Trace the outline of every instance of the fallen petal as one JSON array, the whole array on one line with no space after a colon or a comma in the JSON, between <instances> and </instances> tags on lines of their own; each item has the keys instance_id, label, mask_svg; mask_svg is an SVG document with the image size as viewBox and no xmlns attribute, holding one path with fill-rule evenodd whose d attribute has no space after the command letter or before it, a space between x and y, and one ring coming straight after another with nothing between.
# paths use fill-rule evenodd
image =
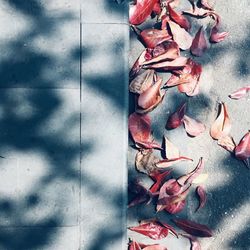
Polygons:
<instances>
[{"instance_id":1,"label":"fallen petal","mask_svg":"<svg viewBox=\"0 0 250 250\"><path fill-rule=\"evenodd\" d=\"M184 116L186 111L186 107L187 105L188 104L184 103L178 108L178 110L170 115L167 122L166 127L169 129L174 129L180 126L183 122Z\"/></svg>"},{"instance_id":2,"label":"fallen petal","mask_svg":"<svg viewBox=\"0 0 250 250\"><path fill-rule=\"evenodd\" d=\"M141 248L139 243L135 241L130 241L129 244L129 249L127 250L142 250L142 248Z\"/></svg>"},{"instance_id":3,"label":"fallen petal","mask_svg":"<svg viewBox=\"0 0 250 250\"><path fill-rule=\"evenodd\" d=\"M232 137L228 135L229 136L220 137L217 142L218 144L219 145L225 149L232 153L233 151L234 153L234 150L236 146L236 145Z\"/></svg>"},{"instance_id":4,"label":"fallen petal","mask_svg":"<svg viewBox=\"0 0 250 250\"><path fill-rule=\"evenodd\" d=\"M201 186L199 186L196 188L196 192L199 198L199 205L196 210L197 211L205 206L206 202L207 199L205 189Z\"/></svg>"},{"instance_id":5,"label":"fallen petal","mask_svg":"<svg viewBox=\"0 0 250 250\"><path fill-rule=\"evenodd\" d=\"M198 240L193 236L186 234L179 234L182 236L190 240L191 245L191 249L189 250L201 250L201 246Z\"/></svg>"},{"instance_id":6,"label":"fallen petal","mask_svg":"<svg viewBox=\"0 0 250 250\"><path fill-rule=\"evenodd\" d=\"M165 205L164 210L171 214L176 214L182 211L184 208L186 204L186 200L183 200L177 203L169 204Z\"/></svg>"},{"instance_id":7,"label":"fallen petal","mask_svg":"<svg viewBox=\"0 0 250 250\"><path fill-rule=\"evenodd\" d=\"M235 91L231 94L228 96L232 99L236 99L237 100L242 98L246 96L250 90L250 85L247 86L242 88L241 88Z\"/></svg>"},{"instance_id":8,"label":"fallen petal","mask_svg":"<svg viewBox=\"0 0 250 250\"><path fill-rule=\"evenodd\" d=\"M236 146L235 150L235 154L236 158L237 158L244 161L248 159L250 156L250 131L248 132L247 132L241 140L239 144Z\"/></svg>"},{"instance_id":9,"label":"fallen petal","mask_svg":"<svg viewBox=\"0 0 250 250\"><path fill-rule=\"evenodd\" d=\"M201 27L196 34L192 42L191 48L190 49L192 54L199 57L203 55L203 54L207 49L208 48L203 27Z\"/></svg>"},{"instance_id":10,"label":"fallen petal","mask_svg":"<svg viewBox=\"0 0 250 250\"><path fill-rule=\"evenodd\" d=\"M188 135L195 137L199 135L205 131L206 130L206 126L202 123L186 115L184 115L183 121L185 129Z\"/></svg>"},{"instance_id":11,"label":"fallen petal","mask_svg":"<svg viewBox=\"0 0 250 250\"><path fill-rule=\"evenodd\" d=\"M180 157L180 152L178 148L170 141L168 139L165 135L164 137L165 151L165 157L168 159L175 159Z\"/></svg>"},{"instance_id":12,"label":"fallen petal","mask_svg":"<svg viewBox=\"0 0 250 250\"><path fill-rule=\"evenodd\" d=\"M177 226L186 232L194 236L201 237L212 237L212 232L206 225L200 224L197 223L189 220L181 219L175 219L173 220Z\"/></svg>"},{"instance_id":13,"label":"fallen petal","mask_svg":"<svg viewBox=\"0 0 250 250\"><path fill-rule=\"evenodd\" d=\"M156 164L157 167L160 168L167 168L176 164L183 161L193 161L192 159L187 157L181 156L178 158L170 159L166 159L158 161Z\"/></svg>"}]
</instances>

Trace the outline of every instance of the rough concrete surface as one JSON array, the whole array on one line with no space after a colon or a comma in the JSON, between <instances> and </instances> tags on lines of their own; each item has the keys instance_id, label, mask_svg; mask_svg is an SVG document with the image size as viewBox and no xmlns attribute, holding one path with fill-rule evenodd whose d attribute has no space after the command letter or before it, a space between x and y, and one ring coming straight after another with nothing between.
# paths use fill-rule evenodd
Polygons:
<instances>
[{"instance_id":1,"label":"rough concrete surface","mask_svg":"<svg viewBox=\"0 0 250 250\"><path fill-rule=\"evenodd\" d=\"M248 98L237 101L229 99L228 95L235 90L248 84L250 79L249 69L250 65L249 20L249 1L216 1L215 10L221 15L223 29L230 32L229 37L222 43L212 45L202 58L194 58L203 65L203 74L201 80L201 91L199 95L189 98L179 93L177 89L170 89L167 93L163 103L152 112L154 137L161 143L163 134L167 135L169 139L177 145L183 154L193 158L194 164L181 164L175 167L175 174L179 175L184 172L193 169L200 156L205 158L206 172L210 175L205 185L208 194L207 206L196 213L194 212L198 204L197 198L193 194L189 198L186 210L176 216L182 218L188 218L207 225L213 229L215 237L202 239L202 249L217 250L241 250L250 249L250 231L249 224L250 220L249 181L249 171L242 162L238 161L216 143L209 135L209 129L216 116L219 101L226 102L233 125L231 133L237 144L250 127L249 102ZM188 137L182 127L168 132L165 127L168 115L175 110L184 100L188 102L188 114L204 123L207 128L205 133L195 138ZM128 211L128 225L137 225L137 220L150 218L156 216L168 222L174 217L161 212L156 215L153 207L144 205L136 207ZM182 250L190 248L188 240L177 240L172 236L163 241L169 249ZM143 46L137 41L135 35L131 32L130 66L142 51ZM145 179L144 175L138 175L134 169L135 149L129 149L129 173L130 179L140 176L141 179ZM129 236L140 241L153 243L154 242L135 233L128 232ZM202 24L202 20L198 20L192 32L196 31L198 25Z\"/></svg>"}]
</instances>

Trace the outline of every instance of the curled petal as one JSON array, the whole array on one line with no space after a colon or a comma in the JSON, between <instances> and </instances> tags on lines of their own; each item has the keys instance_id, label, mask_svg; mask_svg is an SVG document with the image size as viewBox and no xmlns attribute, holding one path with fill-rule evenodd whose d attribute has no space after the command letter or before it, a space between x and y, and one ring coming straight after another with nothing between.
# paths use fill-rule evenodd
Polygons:
<instances>
[{"instance_id":1,"label":"curled petal","mask_svg":"<svg viewBox=\"0 0 250 250\"><path fill-rule=\"evenodd\" d=\"M129 73L129 78L132 79L136 76L142 67L143 62L145 61L145 56L147 51L145 50L144 50L137 59L131 69Z\"/></svg>"},{"instance_id":2,"label":"curled petal","mask_svg":"<svg viewBox=\"0 0 250 250\"><path fill-rule=\"evenodd\" d=\"M192 42L191 48L190 49L192 54L196 56L202 56L203 54L207 49L208 48L203 27L201 27L196 34Z\"/></svg>"},{"instance_id":3,"label":"curled petal","mask_svg":"<svg viewBox=\"0 0 250 250\"><path fill-rule=\"evenodd\" d=\"M212 11L213 9L213 8L210 4L208 0L200 0L201 6L204 8Z\"/></svg>"},{"instance_id":4,"label":"curled petal","mask_svg":"<svg viewBox=\"0 0 250 250\"><path fill-rule=\"evenodd\" d=\"M193 161L192 159L187 157L181 156L180 157L172 159L165 159L160 161L156 163L156 166L159 168L167 168L174 165L175 164L176 164L183 161Z\"/></svg>"},{"instance_id":5,"label":"curled petal","mask_svg":"<svg viewBox=\"0 0 250 250\"><path fill-rule=\"evenodd\" d=\"M205 131L206 130L206 126L202 123L186 115L184 115L183 121L185 129L188 135L195 137L199 135Z\"/></svg>"},{"instance_id":6,"label":"curled petal","mask_svg":"<svg viewBox=\"0 0 250 250\"><path fill-rule=\"evenodd\" d=\"M172 159L181 157L180 156L180 152L178 148L170 141L169 141L167 137L164 137L165 151L165 155L167 159Z\"/></svg>"},{"instance_id":7,"label":"curled petal","mask_svg":"<svg viewBox=\"0 0 250 250\"><path fill-rule=\"evenodd\" d=\"M245 161L250 157L250 131L248 132L247 132L241 140L239 144L236 146L235 151L235 156L239 159ZM248 167L248 160L247 162L246 161Z\"/></svg>"},{"instance_id":8,"label":"curled petal","mask_svg":"<svg viewBox=\"0 0 250 250\"><path fill-rule=\"evenodd\" d=\"M201 157L199 161L199 162L194 170L187 174L182 176L177 179L177 182L182 186L189 184L192 184L193 180L197 178L200 175L204 168L204 161L202 157Z\"/></svg>"},{"instance_id":9,"label":"curled petal","mask_svg":"<svg viewBox=\"0 0 250 250\"><path fill-rule=\"evenodd\" d=\"M210 134L212 138L217 140L222 137L228 136L230 132L231 128L231 123L228 114L227 108L225 104L226 103L220 103L219 115L218 116L212 125L210 130Z\"/></svg>"},{"instance_id":10,"label":"curled petal","mask_svg":"<svg viewBox=\"0 0 250 250\"><path fill-rule=\"evenodd\" d=\"M153 10L155 3L156 5L157 0L138 0L135 5L131 5L129 9L129 20L130 24L134 25L138 25L142 23L149 17Z\"/></svg>"},{"instance_id":11,"label":"curled petal","mask_svg":"<svg viewBox=\"0 0 250 250\"><path fill-rule=\"evenodd\" d=\"M184 116L186 111L186 107L187 105L188 104L184 103L178 108L178 110L170 115L167 122L166 127L169 129L174 129L180 126L183 122Z\"/></svg>"},{"instance_id":12,"label":"curled petal","mask_svg":"<svg viewBox=\"0 0 250 250\"><path fill-rule=\"evenodd\" d=\"M196 192L199 198L199 205L196 210L197 211L205 206L206 202L207 199L205 189L201 186L199 186L196 188Z\"/></svg>"},{"instance_id":13,"label":"curled petal","mask_svg":"<svg viewBox=\"0 0 250 250\"><path fill-rule=\"evenodd\" d=\"M168 6L169 15L171 19L179 25L186 30L189 30L191 28L191 24L189 22L183 15L178 13L172 8L170 4Z\"/></svg>"},{"instance_id":14,"label":"curled petal","mask_svg":"<svg viewBox=\"0 0 250 250\"><path fill-rule=\"evenodd\" d=\"M218 144L219 145L225 149L232 153L233 151L234 153L234 150L236 146L236 145L232 137L228 135L229 136L220 137L217 142Z\"/></svg>"},{"instance_id":15,"label":"curled petal","mask_svg":"<svg viewBox=\"0 0 250 250\"><path fill-rule=\"evenodd\" d=\"M235 91L231 94L228 96L232 99L236 99L237 100L242 98L246 96L250 90L250 85L247 86L242 88L241 88Z\"/></svg>"},{"instance_id":16,"label":"curled petal","mask_svg":"<svg viewBox=\"0 0 250 250\"><path fill-rule=\"evenodd\" d=\"M177 43L182 50L186 50L190 48L192 44L192 37L185 29L180 27L179 25L172 21L169 21L168 24L170 28L171 32L173 36L173 40Z\"/></svg>"},{"instance_id":17,"label":"curled petal","mask_svg":"<svg viewBox=\"0 0 250 250\"><path fill-rule=\"evenodd\" d=\"M212 231L205 225L194 222L189 220L181 219L175 219L173 220L177 226L186 232L194 236L201 237L212 237Z\"/></svg>"},{"instance_id":18,"label":"curled petal","mask_svg":"<svg viewBox=\"0 0 250 250\"><path fill-rule=\"evenodd\" d=\"M154 74L155 74L154 70L145 70L145 71L134 78L131 82L129 86L129 88L130 92L138 94L140 94L144 92L146 90L151 86L153 85L154 79Z\"/></svg>"},{"instance_id":19,"label":"curled petal","mask_svg":"<svg viewBox=\"0 0 250 250\"><path fill-rule=\"evenodd\" d=\"M215 13L211 13L211 15L215 20L215 25L212 27L210 37L209 39L211 43L217 43L222 41L230 34L227 32L223 32L219 33L219 28L221 20L220 16L219 15Z\"/></svg>"},{"instance_id":20,"label":"curled petal","mask_svg":"<svg viewBox=\"0 0 250 250\"><path fill-rule=\"evenodd\" d=\"M171 214L176 214L182 211L184 208L186 204L186 200L182 200L182 201L175 203L165 205L165 206L164 210Z\"/></svg>"},{"instance_id":21,"label":"curled petal","mask_svg":"<svg viewBox=\"0 0 250 250\"><path fill-rule=\"evenodd\" d=\"M129 242L129 246L128 250L142 250L142 249L139 243L135 241L131 241Z\"/></svg>"},{"instance_id":22,"label":"curled petal","mask_svg":"<svg viewBox=\"0 0 250 250\"><path fill-rule=\"evenodd\" d=\"M167 41L171 39L171 37L166 29L162 30L154 29L145 29L147 30L143 30L140 35L142 41L147 48L154 48L158 45L165 41Z\"/></svg>"}]
</instances>

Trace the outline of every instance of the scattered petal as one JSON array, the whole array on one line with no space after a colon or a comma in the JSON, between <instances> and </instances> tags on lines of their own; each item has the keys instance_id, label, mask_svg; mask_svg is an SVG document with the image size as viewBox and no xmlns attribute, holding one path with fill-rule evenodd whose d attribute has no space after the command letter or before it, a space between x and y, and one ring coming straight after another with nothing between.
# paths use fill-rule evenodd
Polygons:
<instances>
[{"instance_id":1,"label":"scattered petal","mask_svg":"<svg viewBox=\"0 0 250 250\"><path fill-rule=\"evenodd\" d=\"M182 211L184 208L186 204L186 200L183 200L177 203L169 204L168 204L165 206L164 210L171 214L176 214Z\"/></svg>"},{"instance_id":2,"label":"scattered petal","mask_svg":"<svg viewBox=\"0 0 250 250\"><path fill-rule=\"evenodd\" d=\"M139 243L135 241L131 241L129 242L129 246L128 250L142 250L142 248L141 248Z\"/></svg>"},{"instance_id":3,"label":"scattered petal","mask_svg":"<svg viewBox=\"0 0 250 250\"><path fill-rule=\"evenodd\" d=\"M138 25L142 23L149 17L153 10L155 3L156 5L157 0L137 0L135 5L131 5L129 9L129 20L130 24L134 25Z\"/></svg>"},{"instance_id":4,"label":"scattered petal","mask_svg":"<svg viewBox=\"0 0 250 250\"><path fill-rule=\"evenodd\" d=\"M201 250L201 246L198 240L193 236L186 234L179 234L182 236L190 240L191 245L191 249L189 250Z\"/></svg>"},{"instance_id":5,"label":"scattered petal","mask_svg":"<svg viewBox=\"0 0 250 250\"><path fill-rule=\"evenodd\" d=\"M196 34L192 42L192 44L190 49L192 54L199 57L203 55L203 54L208 48L203 27L201 27Z\"/></svg>"},{"instance_id":6,"label":"scattered petal","mask_svg":"<svg viewBox=\"0 0 250 250\"><path fill-rule=\"evenodd\" d=\"M250 156L250 131L248 132L247 132L241 140L239 144L236 146L235 150L235 154L236 158L240 159L241 160L246 161ZM248 164L247 165L248 167Z\"/></svg>"},{"instance_id":7,"label":"scattered petal","mask_svg":"<svg viewBox=\"0 0 250 250\"><path fill-rule=\"evenodd\" d=\"M170 28L171 32L173 36L173 40L177 43L182 50L186 50L190 48L192 44L193 39L191 35L183 28L182 29L179 25L172 21L169 21L168 24Z\"/></svg>"},{"instance_id":8,"label":"scattered petal","mask_svg":"<svg viewBox=\"0 0 250 250\"><path fill-rule=\"evenodd\" d=\"M244 97L248 94L249 91L250 93L250 85L249 85L245 87L243 87L235 91L231 94L228 96L232 99L236 99L236 100L240 99Z\"/></svg>"},{"instance_id":9,"label":"scattered petal","mask_svg":"<svg viewBox=\"0 0 250 250\"><path fill-rule=\"evenodd\" d=\"M200 0L201 6L204 8L212 11L213 9L213 8L210 4L208 0Z\"/></svg>"},{"instance_id":10,"label":"scattered petal","mask_svg":"<svg viewBox=\"0 0 250 250\"><path fill-rule=\"evenodd\" d=\"M165 157L168 159L175 159L180 157L180 152L178 148L170 141L168 139L165 135L164 137L165 151Z\"/></svg>"},{"instance_id":11,"label":"scattered petal","mask_svg":"<svg viewBox=\"0 0 250 250\"><path fill-rule=\"evenodd\" d=\"M177 226L186 232L194 236L201 237L212 237L212 232L206 225L200 224L197 223L189 220L181 219L175 219L173 220Z\"/></svg>"},{"instance_id":12,"label":"scattered petal","mask_svg":"<svg viewBox=\"0 0 250 250\"><path fill-rule=\"evenodd\" d=\"M172 8L170 4L168 6L169 15L171 19L172 20L178 24L179 25L186 30L189 30L191 28L191 24L189 22L183 15L178 13Z\"/></svg>"},{"instance_id":13,"label":"scattered petal","mask_svg":"<svg viewBox=\"0 0 250 250\"><path fill-rule=\"evenodd\" d=\"M206 126L202 123L186 115L184 115L183 121L185 129L188 135L195 137L199 135L205 131L206 130Z\"/></svg>"},{"instance_id":14,"label":"scattered petal","mask_svg":"<svg viewBox=\"0 0 250 250\"><path fill-rule=\"evenodd\" d=\"M217 142L218 144L219 145L225 149L232 153L233 151L234 153L234 150L236 146L236 145L233 139L230 135L226 135L228 136L220 137Z\"/></svg>"},{"instance_id":15,"label":"scattered petal","mask_svg":"<svg viewBox=\"0 0 250 250\"><path fill-rule=\"evenodd\" d=\"M199 186L196 188L196 192L199 198L199 205L196 210L197 211L205 206L206 202L207 199L205 189L201 186Z\"/></svg>"},{"instance_id":16,"label":"scattered petal","mask_svg":"<svg viewBox=\"0 0 250 250\"><path fill-rule=\"evenodd\" d=\"M172 159L167 159L161 160L155 164L157 165L156 166L159 168L167 168L174 165L175 164L176 164L183 161L193 161L192 159L187 157L181 156L180 157Z\"/></svg>"},{"instance_id":17,"label":"scattered petal","mask_svg":"<svg viewBox=\"0 0 250 250\"><path fill-rule=\"evenodd\" d=\"M231 128L231 123L228 115L227 108L225 104L226 103L220 103L219 111L219 115L218 116L212 125L210 130L210 134L212 138L217 140L222 137L228 136L230 132Z\"/></svg>"},{"instance_id":18,"label":"scattered petal","mask_svg":"<svg viewBox=\"0 0 250 250\"><path fill-rule=\"evenodd\" d=\"M184 103L178 108L178 110L170 115L167 122L166 127L169 129L174 129L180 126L183 122L184 116L186 111L186 107L187 105L188 104Z\"/></svg>"},{"instance_id":19,"label":"scattered petal","mask_svg":"<svg viewBox=\"0 0 250 250\"><path fill-rule=\"evenodd\" d=\"M157 244L153 245L149 245L142 249L143 250L167 250L167 248L161 245Z\"/></svg>"},{"instance_id":20,"label":"scattered petal","mask_svg":"<svg viewBox=\"0 0 250 250\"><path fill-rule=\"evenodd\" d=\"M131 69L129 73L129 78L132 79L136 76L142 67L142 64L145 60L146 50L144 50L137 59Z\"/></svg>"}]
</instances>

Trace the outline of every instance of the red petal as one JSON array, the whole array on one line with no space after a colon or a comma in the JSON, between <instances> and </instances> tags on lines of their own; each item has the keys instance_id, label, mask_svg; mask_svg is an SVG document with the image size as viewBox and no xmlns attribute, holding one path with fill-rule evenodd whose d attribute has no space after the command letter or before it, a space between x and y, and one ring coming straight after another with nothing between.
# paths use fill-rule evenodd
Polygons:
<instances>
[{"instance_id":1,"label":"red petal","mask_svg":"<svg viewBox=\"0 0 250 250\"><path fill-rule=\"evenodd\" d=\"M142 23L149 17L152 12L155 5L158 1L159 0L137 0L135 5L131 5L129 9L129 20L130 24L134 25L138 25Z\"/></svg>"},{"instance_id":2,"label":"red petal","mask_svg":"<svg viewBox=\"0 0 250 250\"><path fill-rule=\"evenodd\" d=\"M201 246L198 240L193 236L185 234L181 234L182 236L190 240L191 245L191 249L189 250L201 250Z\"/></svg>"},{"instance_id":3,"label":"red petal","mask_svg":"<svg viewBox=\"0 0 250 250\"><path fill-rule=\"evenodd\" d=\"M138 101L138 107L144 110L150 110L157 106L162 100L163 96L160 91L162 82L162 79L159 79L155 84L150 87L139 96Z\"/></svg>"},{"instance_id":4,"label":"red petal","mask_svg":"<svg viewBox=\"0 0 250 250\"><path fill-rule=\"evenodd\" d=\"M158 221L150 220L152 221L149 221L141 222L139 226L131 227L129 229L136 232L147 236L152 239L157 240L163 239L163 238L167 237L169 230L169 228L167 228L162 224Z\"/></svg>"},{"instance_id":5,"label":"red petal","mask_svg":"<svg viewBox=\"0 0 250 250\"><path fill-rule=\"evenodd\" d=\"M235 91L231 94L229 96L230 98L235 99L240 99L246 96L250 90L250 85L247 86L242 88L241 88Z\"/></svg>"},{"instance_id":6,"label":"red petal","mask_svg":"<svg viewBox=\"0 0 250 250\"><path fill-rule=\"evenodd\" d=\"M129 244L129 249L127 250L142 250L142 248L141 248L139 243L135 241L131 241Z\"/></svg>"},{"instance_id":7,"label":"red petal","mask_svg":"<svg viewBox=\"0 0 250 250\"><path fill-rule=\"evenodd\" d=\"M201 237L212 237L212 232L206 225L200 224L197 223L189 220L181 219L175 219L173 220L177 226L186 232L194 236Z\"/></svg>"},{"instance_id":8,"label":"red petal","mask_svg":"<svg viewBox=\"0 0 250 250\"><path fill-rule=\"evenodd\" d=\"M173 36L173 40L177 43L182 50L186 50L190 48L192 44L192 40L193 40L191 35L183 28L182 28L177 24L175 22L169 21L168 24L170 28L171 32Z\"/></svg>"},{"instance_id":9,"label":"red petal","mask_svg":"<svg viewBox=\"0 0 250 250\"><path fill-rule=\"evenodd\" d=\"M236 145L235 151L235 155L238 159L243 160L243 161L248 159L250 156L250 131L248 132L247 132L241 140L239 144L238 145L237 147Z\"/></svg>"},{"instance_id":10,"label":"red petal","mask_svg":"<svg viewBox=\"0 0 250 250\"><path fill-rule=\"evenodd\" d=\"M210 130L210 134L212 138L217 140L221 138L229 135L231 128L231 123L228 115L227 108L225 104L226 103L220 103L219 115L218 116L212 125Z\"/></svg>"},{"instance_id":11,"label":"red petal","mask_svg":"<svg viewBox=\"0 0 250 250\"><path fill-rule=\"evenodd\" d=\"M230 34L227 32L223 32L219 33L219 28L221 20L220 16L215 13L212 13L211 15L215 20L215 24L211 30L210 39L209 37L210 42L215 43L217 43L222 41Z\"/></svg>"},{"instance_id":12,"label":"red petal","mask_svg":"<svg viewBox=\"0 0 250 250\"><path fill-rule=\"evenodd\" d=\"M200 0L200 2L203 8L210 10L213 10L213 7L209 4L208 0Z\"/></svg>"},{"instance_id":13,"label":"red petal","mask_svg":"<svg viewBox=\"0 0 250 250\"><path fill-rule=\"evenodd\" d=\"M197 209L195 210L197 211L205 206L207 198L206 195L206 193L203 187L201 186L199 186L196 188L196 192L199 198L199 205Z\"/></svg>"},{"instance_id":14,"label":"red petal","mask_svg":"<svg viewBox=\"0 0 250 250\"><path fill-rule=\"evenodd\" d=\"M206 128L204 124L186 115L185 114L183 120L185 129L188 135L189 134L191 136L195 137L199 135L205 131L206 129Z\"/></svg>"},{"instance_id":15,"label":"red petal","mask_svg":"<svg viewBox=\"0 0 250 250\"><path fill-rule=\"evenodd\" d=\"M159 168L167 168L173 165L183 161L193 161L192 159L187 157L181 156L182 157L171 159L165 159L160 161L156 163L156 166Z\"/></svg>"},{"instance_id":16,"label":"red petal","mask_svg":"<svg viewBox=\"0 0 250 250\"><path fill-rule=\"evenodd\" d=\"M144 50L137 59L131 69L129 73L129 78L132 79L137 75L140 70L142 66L142 64L145 60L146 50Z\"/></svg>"},{"instance_id":17,"label":"red petal","mask_svg":"<svg viewBox=\"0 0 250 250\"><path fill-rule=\"evenodd\" d=\"M196 34L194 38L190 49L192 54L196 56L202 56L203 54L207 49L208 48L203 27L201 27Z\"/></svg>"},{"instance_id":18,"label":"red petal","mask_svg":"<svg viewBox=\"0 0 250 250\"><path fill-rule=\"evenodd\" d=\"M150 191L153 193L157 192L160 188L164 180L172 171L172 169L168 170L163 171L165 172L155 171L151 173L150 172L150 177L156 182L150 187Z\"/></svg>"},{"instance_id":19,"label":"red petal","mask_svg":"<svg viewBox=\"0 0 250 250\"><path fill-rule=\"evenodd\" d=\"M155 245L149 245L142 249L143 250L167 250L167 248L161 245L157 244Z\"/></svg>"},{"instance_id":20,"label":"red petal","mask_svg":"<svg viewBox=\"0 0 250 250\"><path fill-rule=\"evenodd\" d=\"M172 113L168 119L166 126L169 129L174 129L178 127L183 123L183 119L186 111L186 105L187 107L186 103L183 103L178 109L176 112Z\"/></svg>"},{"instance_id":21,"label":"red petal","mask_svg":"<svg viewBox=\"0 0 250 250\"><path fill-rule=\"evenodd\" d=\"M181 186L187 185L188 184L192 184L192 182L196 177L200 175L200 174L204 168L204 162L203 158L200 158L199 162L195 169L189 173L178 178L177 181Z\"/></svg>"},{"instance_id":22,"label":"red petal","mask_svg":"<svg viewBox=\"0 0 250 250\"><path fill-rule=\"evenodd\" d=\"M188 30L192 27L191 26L189 22L183 15L178 13L173 9L172 8L169 3L168 7L169 15L171 19L183 28L187 30Z\"/></svg>"},{"instance_id":23,"label":"red petal","mask_svg":"<svg viewBox=\"0 0 250 250\"><path fill-rule=\"evenodd\" d=\"M161 6L160 1L158 2L156 2L153 8L153 12L157 15L159 15L160 14L162 10L161 11Z\"/></svg>"},{"instance_id":24,"label":"red petal","mask_svg":"<svg viewBox=\"0 0 250 250\"><path fill-rule=\"evenodd\" d=\"M176 214L182 211L184 208L186 204L186 200L183 200L177 203L171 204L166 205L164 209L166 211L171 214Z\"/></svg>"},{"instance_id":25,"label":"red petal","mask_svg":"<svg viewBox=\"0 0 250 250\"><path fill-rule=\"evenodd\" d=\"M129 130L134 141L137 142L145 141L149 141L151 136L151 121L150 116L146 115L140 115L136 113L132 113L129 117L128 124Z\"/></svg>"},{"instance_id":26,"label":"red petal","mask_svg":"<svg viewBox=\"0 0 250 250\"><path fill-rule=\"evenodd\" d=\"M154 48L159 44L165 41L167 41L171 39L171 37L167 31L167 30L148 29L147 29L145 30L143 30L140 35L143 42L147 48Z\"/></svg>"}]
</instances>

